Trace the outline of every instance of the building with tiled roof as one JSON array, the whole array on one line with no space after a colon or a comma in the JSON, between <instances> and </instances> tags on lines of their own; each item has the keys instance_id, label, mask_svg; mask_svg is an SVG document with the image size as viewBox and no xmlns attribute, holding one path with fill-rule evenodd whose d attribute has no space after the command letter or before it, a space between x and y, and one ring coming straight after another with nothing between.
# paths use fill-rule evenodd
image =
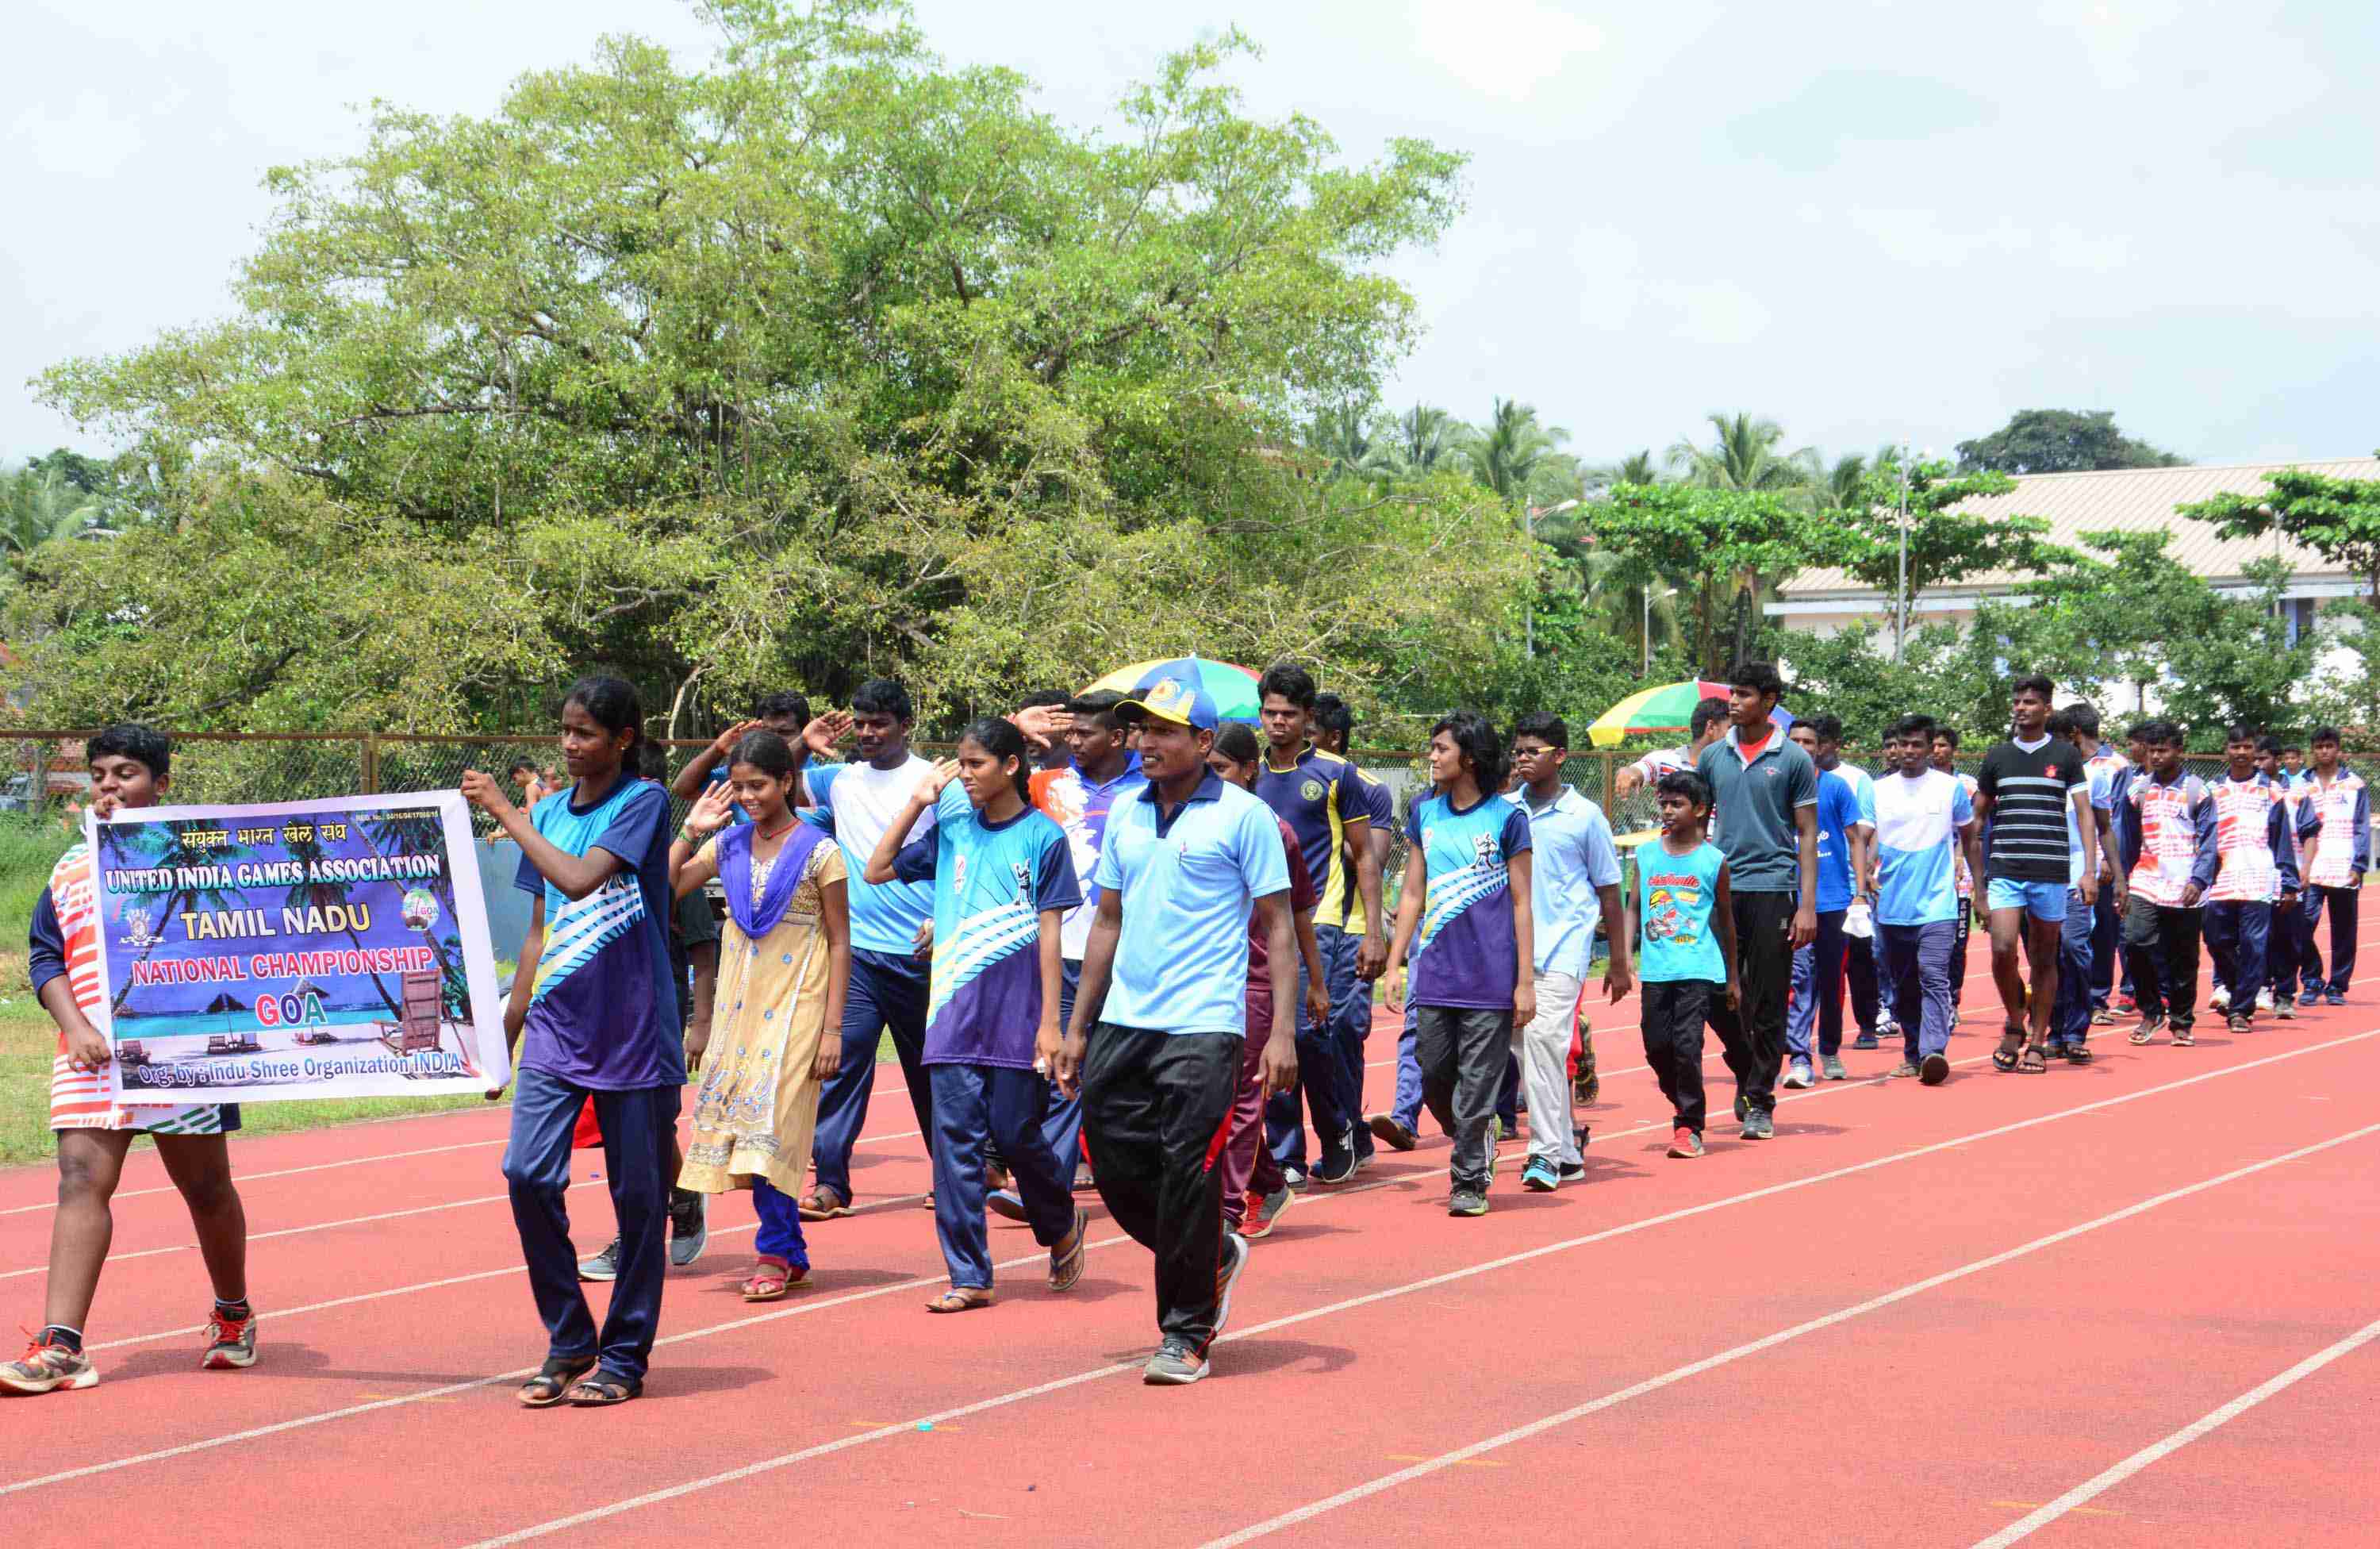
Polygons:
<instances>
[{"instance_id":1,"label":"building with tiled roof","mask_svg":"<svg viewBox=\"0 0 2380 1549\"><path fill-rule=\"evenodd\" d=\"M1970 500L1959 508L1989 517L2029 515L2048 520L2046 541L2080 551L2085 532L2170 532L2168 553L2220 591L2252 592L2245 568L2256 559L2278 555L2293 567L2287 596L2294 626L2307 628L2322 602L2362 595L2362 579L2275 534L2253 540L2222 539L2214 525L2177 515L2177 507L2226 493L2258 494L2268 488L2267 476L2291 467L2333 477L2380 480L2380 458L2362 457L2325 461L2167 468L2021 476L2010 494ZM1766 612L1785 627L1828 635L1863 619L1890 627L1893 593L1873 588L1836 568L1803 571L1787 582ZM1910 626L1971 620L1978 600L2005 594L2030 577L1993 571L1927 590L1912 601Z\"/></svg>"}]
</instances>

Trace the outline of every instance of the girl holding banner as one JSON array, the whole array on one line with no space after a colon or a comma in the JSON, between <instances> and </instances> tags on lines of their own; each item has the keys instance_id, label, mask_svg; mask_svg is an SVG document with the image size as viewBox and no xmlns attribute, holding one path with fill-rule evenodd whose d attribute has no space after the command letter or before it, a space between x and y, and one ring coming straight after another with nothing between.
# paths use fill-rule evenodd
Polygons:
<instances>
[{"instance_id":1,"label":"girl holding banner","mask_svg":"<svg viewBox=\"0 0 2380 1549\"><path fill-rule=\"evenodd\" d=\"M727 904L710 1045L687 1050L699 1078L680 1187L710 1194L749 1186L759 1222L756 1264L741 1288L747 1301L775 1300L806 1280L809 1266L796 1198L808 1164L821 1087L844 1058L840 1031L850 963L845 860L822 829L797 821L789 802L801 764L787 741L772 731L747 734L731 751L727 781L710 787L690 812L669 853L673 887L681 897L719 876ZM732 823L737 804L751 821Z\"/></svg>"}]
</instances>

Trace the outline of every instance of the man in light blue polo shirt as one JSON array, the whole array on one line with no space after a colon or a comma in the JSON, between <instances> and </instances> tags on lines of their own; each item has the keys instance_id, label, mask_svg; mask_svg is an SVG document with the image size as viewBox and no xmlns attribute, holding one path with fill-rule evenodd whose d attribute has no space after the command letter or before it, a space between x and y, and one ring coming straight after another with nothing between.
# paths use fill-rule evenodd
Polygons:
<instances>
[{"instance_id":1,"label":"man in light blue polo shirt","mask_svg":"<svg viewBox=\"0 0 2380 1549\"><path fill-rule=\"evenodd\" d=\"M1572 1086L1568 1067L1597 926L1600 920L1624 921L1619 891L1621 872L1609 823L1599 806L1560 780L1569 738L1561 717L1540 712L1523 714L1516 722L1511 749L1520 784L1514 793L1530 824L1536 1016L1512 1035L1530 1115L1529 1157L1523 1173L1524 1188L1541 1192L1585 1176L1578 1133L1571 1122ZM1626 932L1614 929L1606 997L1615 1003L1633 988L1633 975ZM1582 1031L1581 1061L1592 1060L1592 1049Z\"/></svg>"},{"instance_id":2,"label":"man in light blue polo shirt","mask_svg":"<svg viewBox=\"0 0 2380 1549\"><path fill-rule=\"evenodd\" d=\"M1296 956L1286 849L1272 809L1207 768L1218 719L1214 701L1193 679L1157 669L1113 713L1138 730L1145 788L1111 810L1094 879L1099 891L1073 1015L1055 1073L1063 1092L1080 1091L1086 1138L1099 1192L1120 1226L1153 1252L1160 1345L1142 1370L1149 1384L1188 1384L1208 1373L1207 1349L1227 1322L1232 1290L1249 1258L1245 1241L1223 1230L1220 1161L1242 1066L1251 913L1267 934L1275 1012L1262 1064L1268 1096L1295 1080Z\"/></svg>"}]
</instances>

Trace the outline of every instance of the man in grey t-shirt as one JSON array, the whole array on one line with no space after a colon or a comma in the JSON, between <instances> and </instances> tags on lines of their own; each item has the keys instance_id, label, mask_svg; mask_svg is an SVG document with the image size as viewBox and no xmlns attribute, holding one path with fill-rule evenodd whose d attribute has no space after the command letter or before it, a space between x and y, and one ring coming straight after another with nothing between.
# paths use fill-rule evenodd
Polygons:
<instances>
[{"instance_id":1,"label":"man in grey t-shirt","mask_svg":"<svg viewBox=\"0 0 2380 1549\"><path fill-rule=\"evenodd\" d=\"M1730 700L1730 726L1725 738L1703 750L1695 767L1715 791L1714 840L1727 856L1740 964L1740 1006L1732 1010L1715 1000L1709 1015L1739 1088L1735 1107L1746 1140L1772 1138L1774 1091L1783 1060L1785 1006L1793 952L1815 939L1817 771L1814 763L1769 719L1781 694L1782 681L1769 664L1747 664L1738 668Z\"/></svg>"}]
</instances>

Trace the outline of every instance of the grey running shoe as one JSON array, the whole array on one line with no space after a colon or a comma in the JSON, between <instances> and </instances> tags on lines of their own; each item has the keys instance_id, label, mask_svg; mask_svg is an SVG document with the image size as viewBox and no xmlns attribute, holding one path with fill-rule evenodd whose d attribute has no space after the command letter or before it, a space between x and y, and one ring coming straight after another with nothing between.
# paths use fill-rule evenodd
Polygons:
<instances>
[{"instance_id":1,"label":"grey running shoe","mask_svg":"<svg viewBox=\"0 0 2380 1549\"><path fill-rule=\"evenodd\" d=\"M1841 1080L1849 1079L1849 1072L1839 1055L1828 1055L1822 1057L1822 1068L1825 1078L1829 1080Z\"/></svg>"},{"instance_id":2,"label":"grey running shoe","mask_svg":"<svg viewBox=\"0 0 2380 1549\"><path fill-rule=\"evenodd\" d=\"M1775 1133L1772 1116L1767 1112L1755 1110L1747 1115L1741 1131L1741 1138L1747 1140L1764 1140L1773 1138Z\"/></svg>"},{"instance_id":3,"label":"grey running shoe","mask_svg":"<svg viewBox=\"0 0 2380 1549\"><path fill-rule=\"evenodd\" d=\"M1905 1060L1888 1073L1890 1079L1905 1079L1917 1077L1921 1074L1915 1063Z\"/></svg>"},{"instance_id":4,"label":"grey running shoe","mask_svg":"<svg viewBox=\"0 0 2380 1549\"><path fill-rule=\"evenodd\" d=\"M1230 1316L1232 1294L1250 1260L1252 1251L1245 1238L1237 1231L1227 1231L1223 1238L1223 1249L1218 1271L1218 1300L1211 1338L1221 1336Z\"/></svg>"},{"instance_id":5,"label":"grey running shoe","mask_svg":"<svg viewBox=\"0 0 2380 1549\"><path fill-rule=\"evenodd\" d=\"M1780 1084L1788 1090L1806 1090L1814 1085L1814 1073L1809 1060L1798 1056L1791 1061L1789 1067Z\"/></svg>"},{"instance_id":6,"label":"grey running shoe","mask_svg":"<svg viewBox=\"0 0 2380 1549\"><path fill-rule=\"evenodd\" d=\"M1484 1192L1464 1189L1453 1191L1449 1203L1449 1214L1454 1216L1477 1217L1489 1213L1489 1203Z\"/></svg>"},{"instance_id":7,"label":"grey running shoe","mask_svg":"<svg viewBox=\"0 0 2380 1549\"><path fill-rule=\"evenodd\" d=\"M59 1389L77 1390L88 1388L99 1381L95 1366L86 1352L71 1350L62 1344L42 1344L37 1336L21 1359L0 1366L0 1390L21 1395L40 1395Z\"/></svg>"},{"instance_id":8,"label":"grey running shoe","mask_svg":"<svg viewBox=\"0 0 2380 1549\"><path fill-rule=\"evenodd\" d=\"M619 1238L615 1237L599 1254L580 1261L577 1266L578 1276L581 1281L593 1282L609 1282L616 1280L620 1248Z\"/></svg>"},{"instance_id":9,"label":"grey running shoe","mask_svg":"<svg viewBox=\"0 0 2380 1549\"><path fill-rule=\"evenodd\" d=\"M707 1244L707 1194L692 1190L675 1190L672 1202L669 1255L671 1263L678 1268L691 1265L701 1256Z\"/></svg>"},{"instance_id":10,"label":"grey running shoe","mask_svg":"<svg viewBox=\"0 0 2380 1549\"><path fill-rule=\"evenodd\" d=\"M1170 1337L1163 1341L1143 1368L1144 1384L1151 1385L1186 1385L1201 1380L1209 1371L1208 1361L1184 1339Z\"/></svg>"}]
</instances>

